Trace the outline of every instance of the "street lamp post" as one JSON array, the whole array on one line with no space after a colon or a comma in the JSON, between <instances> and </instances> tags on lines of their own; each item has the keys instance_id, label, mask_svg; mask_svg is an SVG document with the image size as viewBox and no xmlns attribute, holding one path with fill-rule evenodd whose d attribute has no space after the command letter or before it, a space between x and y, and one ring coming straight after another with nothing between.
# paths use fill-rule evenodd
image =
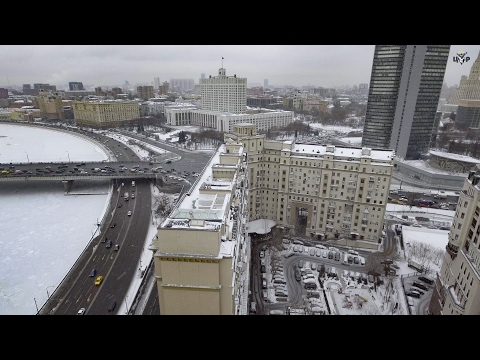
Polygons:
<instances>
[{"instance_id":1,"label":"street lamp post","mask_svg":"<svg viewBox=\"0 0 480 360\"><path fill-rule=\"evenodd\" d=\"M25 151L27 158L27 162L29 162L29 160L28 153Z\"/></svg>"},{"instance_id":2,"label":"street lamp post","mask_svg":"<svg viewBox=\"0 0 480 360\"><path fill-rule=\"evenodd\" d=\"M70 163L70 159L68 151L66 151L68 158L68 159Z\"/></svg>"},{"instance_id":3,"label":"street lamp post","mask_svg":"<svg viewBox=\"0 0 480 360\"><path fill-rule=\"evenodd\" d=\"M46 288L47 296L47 306L48 306L50 299L50 295L48 291L48 288L53 287L55 286L49 286Z\"/></svg>"}]
</instances>

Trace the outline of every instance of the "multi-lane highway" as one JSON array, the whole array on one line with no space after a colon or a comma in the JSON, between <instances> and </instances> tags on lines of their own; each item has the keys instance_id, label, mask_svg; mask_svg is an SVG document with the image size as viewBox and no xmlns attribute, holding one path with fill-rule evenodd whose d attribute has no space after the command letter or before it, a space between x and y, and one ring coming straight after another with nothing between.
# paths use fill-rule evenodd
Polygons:
<instances>
[{"instance_id":1,"label":"multi-lane highway","mask_svg":"<svg viewBox=\"0 0 480 360\"><path fill-rule=\"evenodd\" d=\"M139 178L135 180L135 187L132 187L132 178L121 177L125 174L117 172L108 174L116 179L112 180L113 192L109 202L108 218L102 224L97 236L88 245L68 274L38 314L68 315L75 314L81 309L85 309L84 314L89 315L114 314L122 314L126 312L125 298L135 277L144 276L146 285L154 283L152 270L143 266L143 270L148 269L145 274L141 274L139 261L143 252L152 214L151 201L150 179ZM153 164L142 162L122 144L122 156L129 156L131 160L122 164L126 167L151 168L161 166L166 172L189 173L185 180L185 191L195 179L191 174L202 172L207 162L212 157L212 152L198 152L180 151L183 156L176 156L176 161L168 164L164 162ZM157 290L144 293L149 298L145 300L144 311L149 314L159 314ZM117 141L95 134L96 140L107 145L112 153L118 148ZM89 164L90 168L108 165L113 167L112 162ZM155 146L161 147L170 152L171 147L155 142ZM98 276L104 277L99 286L94 284ZM130 200L125 201L123 196L128 191ZM109 307L115 301L115 309L109 312ZM139 313L130 308L129 313ZM96 272L94 276L90 276L94 268ZM18 164L27 167L32 164ZM113 245L107 248L111 239ZM76 164L68 164L68 169ZM116 165L120 166L119 158ZM114 249L118 244L118 250ZM135 197L131 198L133 192Z\"/></svg>"}]
</instances>

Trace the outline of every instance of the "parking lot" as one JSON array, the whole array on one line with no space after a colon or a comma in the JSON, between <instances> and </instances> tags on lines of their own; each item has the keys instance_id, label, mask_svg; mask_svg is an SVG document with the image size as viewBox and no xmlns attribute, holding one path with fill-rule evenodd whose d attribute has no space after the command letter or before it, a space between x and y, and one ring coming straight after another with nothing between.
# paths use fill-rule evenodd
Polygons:
<instances>
[{"instance_id":1,"label":"parking lot","mask_svg":"<svg viewBox=\"0 0 480 360\"><path fill-rule=\"evenodd\" d=\"M316 314L324 314L337 313L332 297L329 304L325 299L324 290L328 292L344 289L362 288L367 289L373 285L373 276L369 279L365 271L365 258L356 251L352 250L345 251L335 247L329 247L319 244L312 246L305 245L301 240L294 240L284 239L281 250L263 245L258 255L258 260L260 264L261 288L261 299L266 313L273 309L278 309L278 304L285 304L284 308L294 306L302 306L310 312Z\"/></svg>"}]
</instances>

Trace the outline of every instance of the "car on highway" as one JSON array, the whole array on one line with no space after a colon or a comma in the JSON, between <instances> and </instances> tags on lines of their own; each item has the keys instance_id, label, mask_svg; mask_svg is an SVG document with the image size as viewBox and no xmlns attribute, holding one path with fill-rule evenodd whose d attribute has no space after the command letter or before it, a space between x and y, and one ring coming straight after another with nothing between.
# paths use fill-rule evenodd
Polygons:
<instances>
[{"instance_id":1,"label":"car on highway","mask_svg":"<svg viewBox=\"0 0 480 360\"><path fill-rule=\"evenodd\" d=\"M86 310L85 308L82 308L78 310L77 315L84 315Z\"/></svg>"},{"instance_id":2,"label":"car on highway","mask_svg":"<svg viewBox=\"0 0 480 360\"><path fill-rule=\"evenodd\" d=\"M119 244L116 244L114 248L115 251L118 251L119 249Z\"/></svg>"},{"instance_id":3,"label":"car on highway","mask_svg":"<svg viewBox=\"0 0 480 360\"><path fill-rule=\"evenodd\" d=\"M114 310L116 306L116 301L112 301L109 303L108 310L107 308L108 312L110 312L114 311Z\"/></svg>"},{"instance_id":4,"label":"car on highway","mask_svg":"<svg viewBox=\"0 0 480 360\"><path fill-rule=\"evenodd\" d=\"M127 216L131 216L132 215L132 211L129 210L127 214ZM133 199L133 194L132 197Z\"/></svg>"},{"instance_id":5,"label":"car on highway","mask_svg":"<svg viewBox=\"0 0 480 360\"><path fill-rule=\"evenodd\" d=\"M117 223L113 223L110 227L111 228L115 228L116 224Z\"/></svg>"},{"instance_id":6,"label":"car on highway","mask_svg":"<svg viewBox=\"0 0 480 360\"><path fill-rule=\"evenodd\" d=\"M95 282L95 285L98 286L102 283L103 277L104 276L98 276Z\"/></svg>"},{"instance_id":7,"label":"car on highway","mask_svg":"<svg viewBox=\"0 0 480 360\"><path fill-rule=\"evenodd\" d=\"M100 241L103 243L105 243L108 239L109 238L105 237Z\"/></svg>"},{"instance_id":8,"label":"car on highway","mask_svg":"<svg viewBox=\"0 0 480 360\"><path fill-rule=\"evenodd\" d=\"M122 204L120 202L118 205L118 208L121 208L122 206Z\"/></svg>"},{"instance_id":9,"label":"car on highway","mask_svg":"<svg viewBox=\"0 0 480 360\"><path fill-rule=\"evenodd\" d=\"M92 270L89 275L89 277L95 277L97 272L96 269L92 269Z\"/></svg>"},{"instance_id":10,"label":"car on highway","mask_svg":"<svg viewBox=\"0 0 480 360\"><path fill-rule=\"evenodd\" d=\"M106 248L111 248L112 244L112 240L109 240L106 245Z\"/></svg>"}]
</instances>

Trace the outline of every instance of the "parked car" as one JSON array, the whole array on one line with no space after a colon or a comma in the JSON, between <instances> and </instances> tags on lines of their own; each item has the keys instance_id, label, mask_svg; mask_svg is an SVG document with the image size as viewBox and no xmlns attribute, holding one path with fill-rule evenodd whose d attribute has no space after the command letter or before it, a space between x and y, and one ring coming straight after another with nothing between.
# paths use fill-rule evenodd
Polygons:
<instances>
[{"instance_id":1,"label":"parked car","mask_svg":"<svg viewBox=\"0 0 480 360\"><path fill-rule=\"evenodd\" d=\"M432 285L434 282L434 280L426 276L419 276L418 279L419 280L424 282L430 285Z\"/></svg>"},{"instance_id":2,"label":"parked car","mask_svg":"<svg viewBox=\"0 0 480 360\"><path fill-rule=\"evenodd\" d=\"M406 292L405 294L408 296L418 298L420 298L420 294L417 292Z\"/></svg>"},{"instance_id":3,"label":"parked car","mask_svg":"<svg viewBox=\"0 0 480 360\"><path fill-rule=\"evenodd\" d=\"M423 284L416 281L414 281L412 285L413 286L421 289L422 290L428 291L429 290L428 287Z\"/></svg>"}]
</instances>

